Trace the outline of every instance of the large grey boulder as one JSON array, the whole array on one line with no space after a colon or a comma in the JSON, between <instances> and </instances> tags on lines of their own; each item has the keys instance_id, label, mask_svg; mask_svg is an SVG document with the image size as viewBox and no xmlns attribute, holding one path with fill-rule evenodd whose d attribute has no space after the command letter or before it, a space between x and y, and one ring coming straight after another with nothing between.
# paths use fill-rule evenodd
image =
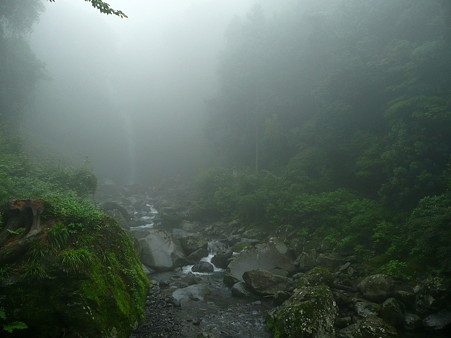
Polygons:
<instances>
[{"instance_id":1,"label":"large grey boulder","mask_svg":"<svg viewBox=\"0 0 451 338\"><path fill-rule=\"evenodd\" d=\"M207 286L200 284L196 284L175 290L172 294L172 296L175 301L183 306L186 303L190 301L203 301L211 292Z\"/></svg>"},{"instance_id":2,"label":"large grey boulder","mask_svg":"<svg viewBox=\"0 0 451 338\"><path fill-rule=\"evenodd\" d=\"M239 253L227 267L227 275L238 281L244 281L242 277L245 272L253 270L266 270L273 273L280 274L286 274L283 272L294 272L296 268L288 257L280 252L277 247L277 246L272 243L257 245L256 247L248 248Z\"/></svg>"},{"instance_id":3,"label":"large grey boulder","mask_svg":"<svg viewBox=\"0 0 451 338\"><path fill-rule=\"evenodd\" d=\"M377 275L372 275L365 278L358 284L358 289L361 293L365 299L376 302L382 302L388 298L392 294L393 290L393 283L392 279L388 276L383 274L375 274Z\"/></svg>"},{"instance_id":4,"label":"large grey boulder","mask_svg":"<svg viewBox=\"0 0 451 338\"><path fill-rule=\"evenodd\" d=\"M137 239L139 251L139 256L142 263L157 271L162 271L174 269L176 267L184 265L186 263L185 256L179 245L175 242L170 234L165 231L158 229L145 229L147 230L132 231L133 236Z\"/></svg>"},{"instance_id":5,"label":"large grey boulder","mask_svg":"<svg viewBox=\"0 0 451 338\"><path fill-rule=\"evenodd\" d=\"M280 306L272 310L267 317L267 325L274 333L274 337L295 337L299 338L306 337L315 337L319 338L335 336L334 324L337 314L337 308L331 290L325 285L310 287L304 287L296 289L291 297Z\"/></svg>"},{"instance_id":6,"label":"large grey boulder","mask_svg":"<svg viewBox=\"0 0 451 338\"><path fill-rule=\"evenodd\" d=\"M280 291L284 291L288 289L293 283L291 279L289 278L274 274L264 270L252 270L244 273L242 277L249 289L255 293L259 295L273 295Z\"/></svg>"}]
</instances>

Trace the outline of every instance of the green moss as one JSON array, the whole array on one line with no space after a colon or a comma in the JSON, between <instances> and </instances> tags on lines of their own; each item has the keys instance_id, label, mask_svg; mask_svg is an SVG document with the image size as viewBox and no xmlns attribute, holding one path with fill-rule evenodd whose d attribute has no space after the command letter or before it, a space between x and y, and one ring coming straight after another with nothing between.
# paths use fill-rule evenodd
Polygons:
<instances>
[{"instance_id":1,"label":"green moss","mask_svg":"<svg viewBox=\"0 0 451 338\"><path fill-rule=\"evenodd\" d=\"M236 243L233 247L233 251L236 252L240 252L242 251L247 247L251 245L251 243L247 242L240 242Z\"/></svg>"},{"instance_id":2,"label":"green moss","mask_svg":"<svg viewBox=\"0 0 451 338\"><path fill-rule=\"evenodd\" d=\"M141 319L149 284L134 251L132 240L113 219L93 209L92 204L74 205L77 199L71 199L71 203L53 204L54 200L46 203L52 207L43 222L44 233L30 245L30 249L21 259L14 262L2 273L3 277L15 281L1 289L0 296L4 301L4 308L11 314L11 321L22 321L28 325L28 329L20 332L22 336L33 337L64 336L103 337L115 334L119 337L128 337L136 324ZM57 206L63 208L58 211Z\"/></svg>"},{"instance_id":3,"label":"green moss","mask_svg":"<svg viewBox=\"0 0 451 338\"><path fill-rule=\"evenodd\" d=\"M318 285L323 284L330 286L332 286L335 279L334 275L325 267L317 266L306 273L306 274L302 275L299 281L299 287L306 286L314 286Z\"/></svg>"},{"instance_id":4,"label":"green moss","mask_svg":"<svg viewBox=\"0 0 451 338\"><path fill-rule=\"evenodd\" d=\"M280 306L271 311L267 319L266 324L274 333L274 337L326 337L334 335L334 322L337 312L331 291L325 284L319 286L300 288L295 290L292 296Z\"/></svg>"}]
</instances>

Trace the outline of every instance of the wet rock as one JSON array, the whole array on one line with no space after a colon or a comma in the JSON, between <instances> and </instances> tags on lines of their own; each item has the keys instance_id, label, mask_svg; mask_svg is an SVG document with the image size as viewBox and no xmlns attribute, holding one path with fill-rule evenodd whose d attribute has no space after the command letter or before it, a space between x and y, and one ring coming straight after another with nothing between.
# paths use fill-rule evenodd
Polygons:
<instances>
[{"instance_id":1,"label":"wet rock","mask_svg":"<svg viewBox=\"0 0 451 338\"><path fill-rule=\"evenodd\" d=\"M214 267L211 263L202 261L193 266L191 270L194 272L206 273L210 273L214 271Z\"/></svg>"},{"instance_id":2,"label":"wet rock","mask_svg":"<svg viewBox=\"0 0 451 338\"><path fill-rule=\"evenodd\" d=\"M171 235L163 230L155 229L146 229L148 230L131 231L132 235L137 239L139 247L139 251L141 262L155 270L159 271L170 270L178 266L182 266L186 261L182 250L173 240Z\"/></svg>"},{"instance_id":3,"label":"wet rock","mask_svg":"<svg viewBox=\"0 0 451 338\"><path fill-rule=\"evenodd\" d=\"M242 277L248 288L257 294L262 295L273 295L279 291L284 291L290 287L293 283L291 279L278 275L276 275L264 270L252 270L244 273Z\"/></svg>"},{"instance_id":4,"label":"wet rock","mask_svg":"<svg viewBox=\"0 0 451 338\"><path fill-rule=\"evenodd\" d=\"M344 328L350 325L352 321L352 318L350 317L339 317L341 318L336 318L335 322L335 326L338 328Z\"/></svg>"},{"instance_id":5,"label":"wet rock","mask_svg":"<svg viewBox=\"0 0 451 338\"><path fill-rule=\"evenodd\" d=\"M310 251L301 253L296 259L294 263L299 269L300 271L305 272L313 268L318 265L317 256L316 250L312 250Z\"/></svg>"},{"instance_id":6,"label":"wet rock","mask_svg":"<svg viewBox=\"0 0 451 338\"><path fill-rule=\"evenodd\" d=\"M194 231L197 226L197 224L195 223L184 220L184 221L181 222L181 228L186 231L190 232Z\"/></svg>"},{"instance_id":7,"label":"wet rock","mask_svg":"<svg viewBox=\"0 0 451 338\"><path fill-rule=\"evenodd\" d=\"M430 315L423 319L423 325L428 329L437 331L439 330L450 329L451 327L451 312L449 311L444 310L437 312Z\"/></svg>"},{"instance_id":8,"label":"wet rock","mask_svg":"<svg viewBox=\"0 0 451 338\"><path fill-rule=\"evenodd\" d=\"M406 313L404 319L404 327L409 330L413 330L419 327L421 323L421 319L418 315L411 313Z\"/></svg>"},{"instance_id":9,"label":"wet rock","mask_svg":"<svg viewBox=\"0 0 451 338\"><path fill-rule=\"evenodd\" d=\"M272 310L269 314L267 320L267 326L274 332L274 336L279 337L333 337L335 333L334 324L337 313L336 307L330 288L324 285L319 286L299 288L295 290L292 296L280 306Z\"/></svg>"},{"instance_id":10,"label":"wet rock","mask_svg":"<svg viewBox=\"0 0 451 338\"><path fill-rule=\"evenodd\" d=\"M248 298L252 297L252 296L251 292L247 289L246 284L243 282L238 282L233 285L231 289L232 295L239 298Z\"/></svg>"},{"instance_id":11,"label":"wet rock","mask_svg":"<svg viewBox=\"0 0 451 338\"><path fill-rule=\"evenodd\" d=\"M244 281L242 277L245 272L247 271L260 269L272 272L273 269L279 269L294 273L295 268L291 261L287 256L280 253L273 244L269 243L270 244L259 245L255 247L247 249L238 254L228 266L227 270L229 275L240 281Z\"/></svg>"},{"instance_id":12,"label":"wet rock","mask_svg":"<svg viewBox=\"0 0 451 338\"><path fill-rule=\"evenodd\" d=\"M193 252L188 256L187 257L187 261L192 264L194 264L200 261L201 258L208 256L208 249L204 248L199 248Z\"/></svg>"},{"instance_id":13,"label":"wet rock","mask_svg":"<svg viewBox=\"0 0 451 338\"><path fill-rule=\"evenodd\" d=\"M395 298L400 301L408 307L414 309L415 307L415 294L412 292L407 291L403 290L396 290L394 296Z\"/></svg>"},{"instance_id":14,"label":"wet rock","mask_svg":"<svg viewBox=\"0 0 451 338\"><path fill-rule=\"evenodd\" d=\"M172 234L174 238L178 239L189 236L189 232L186 231L182 229L178 228L174 228L173 230L172 228Z\"/></svg>"},{"instance_id":15,"label":"wet rock","mask_svg":"<svg viewBox=\"0 0 451 338\"><path fill-rule=\"evenodd\" d=\"M282 304L292 296L292 293L287 291L277 291L273 296L273 302L274 306L278 306Z\"/></svg>"},{"instance_id":16,"label":"wet rock","mask_svg":"<svg viewBox=\"0 0 451 338\"><path fill-rule=\"evenodd\" d=\"M195 234L195 235L186 236L179 239L181 247L186 255L189 255L195 251L199 249L203 249L208 250L208 242L203 236L199 234Z\"/></svg>"},{"instance_id":17,"label":"wet rock","mask_svg":"<svg viewBox=\"0 0 451 338\"><path fill-rule=\"evenodd\" d=\"M231 287L236 283L240 281L239 280L231 275L226 273L223 278L223 282L226 286Z\"/></svg>"},{"instance_id":18,"label":"wet rock","mask_svg":"<svg viewBox=\"0 0 451 338\"><path fill-rule=\"evenodd\" d=\"M210 294L210 290L205 285L197 284L195 285L191 285L184 288L179 289L175 290L172 294L172 297L177 301L183 306L184 303L191 301L195 301L204 300L206 296Z\"/></svg>"},{"instance_id":19,"label":"wet rock","mask_svg":"<svg viewBox=\"0 0 451 338\"><path fill-rule=\"evenodd\" d=\"M317 266L306 273L299 276L298 283L299 286L313 286L321 284L325 284L331 287L335 279L335 277L327 268L323 267Z\"/></svg>"},{"instance_id":20,"label":"wet rock","mask_svg":"<svg viewBox=\"0 0 451 338\"><path fill-rule=\"evenodd\" d=\"M342 265L339 267L337 272L340 274L342 273L346 273L348 269L351 265L351 263L350 262L346 262L346 263Z\"/></svg>"},{"instance_id":21,"label":"wet rock","mask_svg":"<svg viewBox=\"0 0 451 338\"><path fill-rule=\"evenodd\" d=\"M388 276L383 274L375 274L377 275L372 275L365 278L359 283L358 288L361 293L365 299L372 301L378 302L382 302L386 299L392 294L393 288L393 283L392 279Z\"/></svg>"},{"instance_id":22,"label":"wet rock","mask_svg":"<svg viewBox=\"0 0 451 338\"><path fill-rule=\"evenodd\" d=\"M396 329L385 322L381 318L374 316L369 316L362 320L358 321L358 322L338 331L337 338L369 338L392 337L397 337L398 335Z\"/></svg>"},{"instance_id":23,"label":"wet rock","mask_svg":"<svg viewBox=\"0 0 451 338\"><path fill-rule=\"evenodd\" d=\"M286 255L288 252L288 248L285 243L283 243L280 239L273 237L272 236L269 240L269 244L270 242L278 252L284 255Z\"/></svg>"},{"instance_id":24,"label":"wet rock","mask_svg":"<svg viewBox=\"0 0 451 338\"><path fill-rule=\"evenodd\" d=\"M317 261L318 265L325 267L331 270L331 271L335 271L347 261L342 257L334 254L319 254L317 258Z\"/></svg>"},{"instance_id":25,"label":"wet rock","mask_svg":"<svg viewBox=\"0 0 451 338\"><path fill-rule=\"evenodd\" d=\"M390 324L398 328L402 328L404 321L404 308L402 304L394 298L389 298L384 301L381 307L380 312L380 317Z\"/></svg>"},{"instance_id":26,"label":"wet rock","mask_svg":"<svg viewBox=\"0 0 451 338\"><path fill-rule=\"evenodd\" d=\"M131 218L129 214L126 209L117 203L113 202L114 201L110 201L102 203L101 207L103 211L117 220L119 225L124 229L129 229L130 225L129 221L130 221Z\"/></svg>"},{"instance_id":27,"label":"wet rock","mask_svg":"<svg viewBox=\"0 0 451 338\"><path fill-rule=\"evenodd\" d=\"M182 283L186 283L187 285L191 285L198 284L201 280L201 279L193 274L194 273L189 272L189 273L182 277L180 280Z\"/></svg>"},{"instance_id":28,"label":"wet rock","mask_svg":"<svg viewBox=\"0 0 451 338\"><path fill-rule=\"evenodd\" d=\"M417 313L424 314L428 314L432 312L436 312L443 308L447 307L449 305L451 297L450 292L445 282L442 278L436 277L429 277L421 282L414 288L415 298L415 309Z\"/></svg>"},{"instance_id":29,"label":"wet rock","mask_svg":"<svg viewBox=\"0 0 451 338\"><path fill-rule=\"evenodd\" d=\"M218 253L213 256L211 261L216 267L224 269L227 268L228 264L229 264L229 260L232 256L233 252L230 250L226 251L222 251Z\"/></svg>"},{"instance_id":30,"label":"wet rock","mask_svg":"<svg viewBox=\"0 0 451 338\"><path fill-rule=\"evenodd\" d=\"M371 302L361 299L356 299L354 303L355 310L356 312L359 316L364 318L370 316L377 316L379 312L380 308L380 305L376 303Z\"/></svg>"}]
</instances>

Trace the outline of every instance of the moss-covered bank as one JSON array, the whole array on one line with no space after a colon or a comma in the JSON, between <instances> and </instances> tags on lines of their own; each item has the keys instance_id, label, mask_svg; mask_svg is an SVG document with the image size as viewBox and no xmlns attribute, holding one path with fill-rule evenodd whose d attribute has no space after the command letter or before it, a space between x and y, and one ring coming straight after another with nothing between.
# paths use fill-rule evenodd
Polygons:
<instances>
[{"instance_id":1,"label":"moss-covered bank","mask_svg":"<svg viewBox=\"0 0 451 338\"><path fill-rule=\"evenodd\" d=\"M22 233L10 227L18 228L18 222L10 212L4 212L2 232L9 231L10 238L2 243L0 251L0 298L8 322L19 321L27 325L29 329L12 331L14 336L35 337L128 337L142 315L145 299L148 289L148 280L144 273L133 249L132 241L126 232L121 229L113 219L100 212L89 202L73 197L56 197L45 200L40 227L40 232L27 238L26 230ZM21 246L20 254L9 260L8 248Z\"/></svg>"}]
</instances>

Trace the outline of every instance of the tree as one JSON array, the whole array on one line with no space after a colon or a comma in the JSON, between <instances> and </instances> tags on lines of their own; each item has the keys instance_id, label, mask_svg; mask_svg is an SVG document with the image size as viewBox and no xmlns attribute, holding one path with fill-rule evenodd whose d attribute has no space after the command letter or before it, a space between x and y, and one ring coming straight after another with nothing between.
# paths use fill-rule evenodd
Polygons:
<instances>
[{"instance_id":1,"label":"tree","mask_svg":"<svg viewBox=\"0 0 451 338\"><path fill-rule=\"evenodd\" d=\"M102 13L109 15L111 14L114 15L118 16L122 18L128 18L126 14L120 10L116 10L112 8L111 8L109 4L103 1L99 0L86 0L84 1L90 2L93 7L97 9ZM57 0L48 0L51 2L55 2Z\"/></svg>"}]
</instances>

